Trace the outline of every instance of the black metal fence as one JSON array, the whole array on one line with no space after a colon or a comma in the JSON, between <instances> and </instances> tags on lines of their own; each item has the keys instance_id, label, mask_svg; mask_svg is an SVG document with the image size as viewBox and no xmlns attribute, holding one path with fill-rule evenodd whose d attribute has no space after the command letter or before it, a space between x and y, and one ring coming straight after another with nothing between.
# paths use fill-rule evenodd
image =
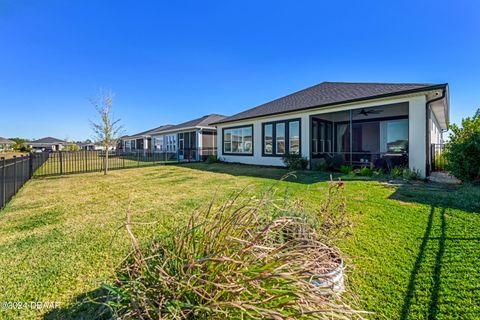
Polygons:
<instances>
[{"instance_id":1,"label":"black metal fence","mask_svg":"<svg viewBox=\"0 0 480 320\"><path fill-rule=\"evenodd\" d=\"M38 153L31 154L34 176L46 176L93 172L96 172L104 170L107 155L105 151L78 151L62 152ZM119 152L113 151L108 152L108 170L114 170L127 168L188 162L203 161L210 155L214 155L217 153L213 149L187 149L172 151L152 151L148 150L126 151Z\"/></svg>"},{"instance_id":2,"label":"black metal fence","mask_svg":"<svg viewBox=\"0 0 480 320\"><path fill-rule=\"evenodd\" d=\"M446 160L444 154L445 144L431 144L431 171L444 171L446 166Z\"/></svg>"},{"instance_id":3,"label":"black metal fence","mask_svg":"<svg viewBox=\"0 0 480 320\"><path fill-rule=\"evenodd\" d=\"M17 193L21 186L32 177L49 176L80 173L97 172L104 170L107 156L106 151L87 151L71 151L49 152L31 153L30 155L8 159L0 158L0 210ZM113 170L137 167L172 164L186 162L204 161L211 155L216 156L216 148L197 148L193 149L182 149L174 151L160 151L140 150L125 152L108 151L108 169Z\"/></svg>"},{"instance_id":4,"label":"black metal fence","mask_svg":"<svg viewBox=\"0 0 480 320\"><path fill-rule=\"evenodd\" d=\"M7 202L11 199L31 176L30 157L28 156L23 156L21 157L14 157L11 159L0 158L0 209L4 207Z\"/></svg>"}]
</instances>

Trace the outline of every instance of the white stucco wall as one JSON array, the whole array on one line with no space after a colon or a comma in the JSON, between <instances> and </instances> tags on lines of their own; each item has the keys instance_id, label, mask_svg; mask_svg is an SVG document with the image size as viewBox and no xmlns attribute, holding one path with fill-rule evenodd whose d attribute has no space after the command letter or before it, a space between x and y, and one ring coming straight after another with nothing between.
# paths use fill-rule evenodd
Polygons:
<instances>
[{"instance_id":1,"label":"white stucco wall","mask_svg":"<svg viewBox=\"0 0 480 320\"><path fill-rule=\"evenodd\" d=\"M426 101L426 96L422 95L410 99L409 104L409 168L412 170L418 170L421 176L425 178L426 172Z\"/></svg>"},{"instance_id":2,"label":"white stucco wall","mask_svg":"<svg viewBox=\"0 0 480 320\"><path fill-rule=\"evenodd\" d=\"M301 119L301 152L304 157L309 158L310 154L310 136L309 127L310 116L339 111L365 108L389 104L409 102L409 168L418 170L422 176L425 176L426 154L426 110L425 108L426 98L425 94L412 95L387 99L380 99L363 102L340 105L333 107L327 107L300 112L264 117L222 124L217 125L217 135L218 157L227 162L236 162L240 163L260 165L283 166L283 162L281 157L262 157L262 123L266 122L299 118ZM253 125L253 132L254 136L253 143L253 156L237 155L227 155L223 154L222 136L222 129L242 125Z\"/></svg>"}]
</instances>

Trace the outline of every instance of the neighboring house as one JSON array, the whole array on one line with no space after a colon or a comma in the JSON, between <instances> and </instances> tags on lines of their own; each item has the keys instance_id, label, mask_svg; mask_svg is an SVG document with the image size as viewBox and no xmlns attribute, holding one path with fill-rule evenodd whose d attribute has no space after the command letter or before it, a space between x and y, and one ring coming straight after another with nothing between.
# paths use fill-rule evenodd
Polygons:
<instances>
[{"instance_id":1,"label":"neighboring house","mask_svg":"<svg viewBox=\"0 0 480 320\"><path fill-rule=\"evenodd\" d=\"M30 147L35 151L59 151L63 150L66 146L72 145L73 144L63 140L62 140L51 137L47 137L36 140L24 143L26 145Z\"/></svg>"},{"instance_id":2,"label":"neighboring house","mask_svg":"<svg viewBox=\"0 0 480 320\"><path fill-rule=\"evenodd\" d=\"M13 146L16 142L15 141L0 137L0 150L2 151L9 150L13 150Z\"/></svg>"},{"instance_id":3,"label":"neighboring house","mask_svg":"<svg viewBox=\"0 0 480 320\"><path fill-rule=\"evenodd\" d=\"M204 159L210 155L215 155L217 147L217 140L216 136L217 132L216 127L211 124L223 120L226 116L215 114L211 114L176 125L151 131L150 133L152 140L152 150L157 151L178 154L178 160L197 160Z\"/></svg>"},{"instance_id":4,"label":"neighboring house","mask_svg":"<svg viewBox=\"0 0 480 320\"><path fill-rule=\"evenodd\" d=\"M173 125L162 125L162 126L132 135L128 136L125 136L121 138L123 150L129 152L127 151L131 151L152 150L152 142L151 133L159 130L166 129Z\"/></svg>"},{"instance_id":5,"label":"neighboring house","mask_svg":"<svg viewBox=\"0 0 480 320\"><path fill-rule=\"evenodd\" d=\"M79 143L78 145L81 150L93 151L104 150L105 150L105 147L102 145L98 143L93 143L93 142L91 143ZM115 150L116 148L115 146L111 146L110 145L109 150Z\"/></svg>"},{"instance_id":6,"label":"neighboring house","mask_svg":"<svg viewBox=\"0 0 480 320\"><path fill-rule=\"evenodd\" d=\"M261 165L283 166L282 157L287 153L299 154L308 159L312 168L321 158L334 157L346 164L366 166L372 166L384 164L405 165L426 177L429 173L431 159L430 144L442 142L442 132L447 129L449 118L449 107L448 84L412 84L323 82L319 84L223 119L213 124L217 126L218 157L225 161Z\"/></svg>"}]
</instances>

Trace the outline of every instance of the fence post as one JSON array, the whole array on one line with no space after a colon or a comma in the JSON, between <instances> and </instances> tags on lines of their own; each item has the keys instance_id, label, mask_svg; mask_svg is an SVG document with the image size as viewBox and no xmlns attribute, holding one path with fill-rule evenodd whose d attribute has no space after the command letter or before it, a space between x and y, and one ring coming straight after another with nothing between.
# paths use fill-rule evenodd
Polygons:
<instances>
[{"instance_id":1,"label":"fence post","mask_svg":"<svg viewBox=\"0 0 480 320\"><path fill-rule=\"evenodd\" d=\"M13 161L14 167L13 165L14 171L13 178L15 194L17 190L17 157L15 156L13 156Z\"/></svg>"},{"instance_id":2,"label":"fence post","mask_svg":"<svg viewBox=\"0 0 480 320\"><path fill-rule=\"evenodd\" d=\"M31 178L33 175L33 153L30 153L29 156L29 177Z\"/></svg>"},{"instance_id":3,"label":"fence post","mask_svg":"<svg viewBox=\"0 0 480 320\"><path fill-rule=\"evenodd\" d=\"M141 151L137 150L137 168L139 165L139 158L140 152Z\"/></svg>"},{"instance_id":4,"label":"fence post","mask_svg":"<svg viewBox=\"0 0 480 320\"><path fill-rule=\"evenodd\" d=\"M4 208L3 207L5 204L6 194L5 187L6 189L5 173L6 159L3 157L1 157L2 166L1 164L2 172L1 178L2 188L2 192L1 197L0 208Z\"/></svg>"},{"instance_id":5,"label":"fence post","mask_svg":"<svg viewBox=\"0 0 480 320\"><path fill-rule=\"evenodd\" d=\"M60 170L60 175L64 174L63 173L63 156L61 151L58 151L59 153Z\"/></svg>"}]
</instances>

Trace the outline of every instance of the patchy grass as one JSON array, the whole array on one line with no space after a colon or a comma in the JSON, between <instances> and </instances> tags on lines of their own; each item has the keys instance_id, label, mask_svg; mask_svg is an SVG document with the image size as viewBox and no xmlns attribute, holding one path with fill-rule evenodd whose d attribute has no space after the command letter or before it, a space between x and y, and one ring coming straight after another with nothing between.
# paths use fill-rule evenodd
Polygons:
<instances>
[{"instance_id":1,"label":"patchy grass","mask_svg":"<svg viewBox=\"0 0 480 320\"><path fill-rule=\"evenodd\" d=\"M0 151L0 158L10 159L14 157L14 156L19 157L28 155L28 153L15 151Z\"/></svg>"},{"instance_id":2,"label":"patchy grass","mask_svg":"<svg viewBox=\"0 0 480 320\"><path fill-rule=\"evenodd\" d=\"M172 225L182 225L193 208L206 205L213 196L220 201L233 192L248 186L247 193L257 194L273 186L278 189L279 195L299 199L310 209L317 209L325 195L329 174L317 172L302 172L283 181L279 181L288 171L280 169L220 164L186 164L177 166L161 166L112 171L106 177L99 173L94 173L35 179L28 182L11 202L0 214L0 278L2 282L0 301L59 301L62 309L0 309L0 318L98 318L103 309L85 299L85 295L102 295L99 287L103 277L109 276L128 251L129 243L122 226L129 205L134 213L133 220L141 222L160 221L156 224L136 225L135 232L142 242L153 236L161 237L163 232ZM354 223L352 235L339 245L347 259L349 287L359 296L359 307L372 312L371 318L418 319L477 319L480 314L480 189L472 186L446 187L421 183L392 186L373 180L346 180L344 192L348 199L348 209Z\"/></svg>"}]
</instances>

